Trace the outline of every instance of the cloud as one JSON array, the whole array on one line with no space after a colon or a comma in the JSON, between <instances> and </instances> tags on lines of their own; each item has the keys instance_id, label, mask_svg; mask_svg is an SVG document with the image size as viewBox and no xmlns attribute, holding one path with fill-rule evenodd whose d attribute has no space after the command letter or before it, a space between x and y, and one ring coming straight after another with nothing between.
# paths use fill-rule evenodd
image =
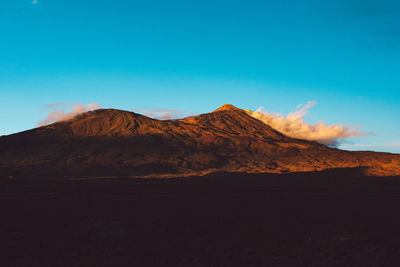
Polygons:
<instances>
[{"instance_id":1,"label":"cloud","mask_svg":"<svg viewBox=\"0 0 400 267\"><path fill-rule=\"evenodd\" d=\"M38 4L38 0L32 0L31 3L31 4L35 4L34 5Z\"/></svg>"},{"instance_id":2,"label":"cloud","mask_svg":"<svg viewBox=\"0 0 400 267\"><path fill-rule=\"evenodd\" d=\"M154 119L163 120L177 119L193 115L196 115L186 110L171 109L155 108L141 108L143 109L139 109L133 110L136 112L152 118Z\"/></svg>"},{"instance_id":3,"label":"cloud","mask_svg":"<svg viewBox=\"0 0 400 267\"><path fill-rule=\"evenodd\" d=\"M50 112L46 118L38 122L38 126L48 125L49 124L61 121L65 121L71 119L80 114L100 108L99 104L95 103L91 103L86 105L84 104L74 104L71 112L66 112L62 109L55 110ZM45 107L51 108L60 107L71 106L71 103L57 103L53 104L45 105Z\"/></svg>"},{"instance_id":4,"label":"cloud","mask_svg":"<svg viewBox=\"0 0 400 267\"><path fill-rule=\"evenodd\" d=\"M378 151L394 153L400 153L400 143L398 142L387 142L389 143L384 143L364 144L351 144L347 143L340 146L341 149L354 150L359 150Z\"/></svg>"},{"instance_id":5,"label":"cloud","mask_svg":"<svg viewBox=\"0 0 400 267\"><path fill-rule=\"evenodd\" d=\"M400 143L378 143L376 144L345 144L341 147L352 148L374 148L378 147L393 148L400 148Z\"/></svg>"},{"instance_id":6,"label":"cloud","mask_svg":"<svg viewBox=\"0 0 400 267\"><path fill-rule=\"evenodd\" d=\"M343 142L345 138L354 137L358 137L365 136L365 134L361 133L353 127L335 124L331 125L328 125L321 121L315 124L309 124L304 121L303 118L307 113L310 108L317 103L310 100L307 104L298 106L296 111L289 114L285 117L279 114L267 112L264 112L262 106L256 111L252 113L253 117L258 119L280 132L290 137L308 140L316 141L325 145L336 146Z\"/></svg>"}]
</instances>

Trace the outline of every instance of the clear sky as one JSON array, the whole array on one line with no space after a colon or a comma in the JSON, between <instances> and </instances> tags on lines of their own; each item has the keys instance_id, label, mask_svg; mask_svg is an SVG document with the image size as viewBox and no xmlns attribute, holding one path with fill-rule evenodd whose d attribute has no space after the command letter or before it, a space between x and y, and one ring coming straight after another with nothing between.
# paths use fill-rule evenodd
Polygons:
<instances>
[{"instance_id":1,"label":"clear sky","mask_svg":"<svg viewBox=\"0 0 400 267\"><path fill-rule=\"evenodd\" d=\"M312 101L318 102L305 117L306 121L312 123L322 120L328 124L358 125L365 133L374 133L362 138L354 138L340 147L348 149L367 149L400 153L400 1L378 0L277 1L257 0L230 1L220 0L172 0L166 1L106 0L0 0L0 136L32 128L51 111L45 105L62 102L79 103L98 103L103 107L133 110L148 108L180 109L192 113L210 112L225 103L230 103L242 108L254 110L261 106L270 111L286 114L296 109L297 105Z\"/></svg>"}]
</instances>

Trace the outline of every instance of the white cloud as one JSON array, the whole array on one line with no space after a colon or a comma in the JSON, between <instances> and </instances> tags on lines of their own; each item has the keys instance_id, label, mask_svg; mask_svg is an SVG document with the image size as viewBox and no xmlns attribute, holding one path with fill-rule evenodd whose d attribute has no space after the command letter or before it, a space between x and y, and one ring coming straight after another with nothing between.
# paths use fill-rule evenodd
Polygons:
<instances>
[{"instance_id":1,"label":"white cloud","mask_svg":"<svg viewBox=\"0 0 400 267\"><path fill-rule=\"evenodd\" d=\"M289 114L286 117L279 114L262 111L262 107L253 113L252 116L262 121L276 130L290 137L296 138L316 141L327 145L336 146L342 142L345 138L366 136L353 127L334 124L328 125L321 121L315 124L306 123L303 118L307 113L310 108L316 104L316 102L310 101L305 105L298 105L296 111Z\"/></svg>"},{"instance_id":2,"label":"white cloud","mask_svg":"<svg viewBox=\"0 0 400 267\"><path fill-rule=\"evenodd\" d=\"M340 146L341 148L346 149L360 149L364 150L369 149L373 149L382 148L387 150L390 149L399 150L400 148L400 143L385 143L367 144L360 144L362 143L356 144L348 143Z\"/></svg>"},{"instance_id":3,"label":"white cloud","mask_svg":"<svg viewBox=\"0 0 400 267\"><path fill-rule=\"evenodd\" d=\"M137 109L133 111L144 115L151 118L161 120L166 120L183 118L189 116L194 115L194 114L188 111L184 110L173 109L153 108L143 108L141 109Z\"/></svg>"},{"instance_id":4,"label":"white cloud","mask_svg":"<svg viewBox=\"0 0 400 267\"><path fill-rule=\"evenodd\" d=\"M100 108L99 104L95 103L91 103L87 105L83 104L75 104L70 112L65 112L65 110L61 109L55 110L50 112L46 118L40 121L39 121L37 125L40 126L46 125L60 121L65 121L71 119L80 114ZM64 106L71 104L69 103L54 103L56 104L51 104L45 106L52 108L57 107L66 107Z\"/></svg>"}]
</instances>

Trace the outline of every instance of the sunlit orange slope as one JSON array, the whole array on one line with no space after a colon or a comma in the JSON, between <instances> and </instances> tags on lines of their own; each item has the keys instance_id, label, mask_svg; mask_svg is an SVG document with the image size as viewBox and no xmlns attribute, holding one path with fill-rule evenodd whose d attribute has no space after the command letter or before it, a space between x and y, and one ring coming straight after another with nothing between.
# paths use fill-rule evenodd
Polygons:
<instances>
[{"instance_id":1,"label":"sunlit orange slope","mask_svg":"<svg viewBox=\"0 0 400 267\"><path fill-rule=\"evenodd\" d=\"M85 113L71 120L62 122L7 136L0 137L0 169L3 176L66 177L119 176L117 175L163 177L196 175L219 171L256 173L261 172L282 173L302 171L315 171L333 168L354 167L365 167L367 174L380 175L400 175L400 155L396 154L371 152L352 152L331 148L315 142L289 138L260 121L252 117L245 111L230 105L225 105L213 112L178 120L157 120L135 113L111 109L103 109Z\"/></svg>"}]
</instances>

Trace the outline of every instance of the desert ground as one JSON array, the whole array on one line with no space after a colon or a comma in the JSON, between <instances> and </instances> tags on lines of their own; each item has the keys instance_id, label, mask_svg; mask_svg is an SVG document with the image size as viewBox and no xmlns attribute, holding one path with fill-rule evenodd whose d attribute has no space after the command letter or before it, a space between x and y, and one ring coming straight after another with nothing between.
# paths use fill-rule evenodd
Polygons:
<instances>
[{"instance_id":1,"label":"desert ground","mask_svg":"<svg viewBox=\"0 0 400 267\"><path fill-rule=\"evenodd\" d=\"M118 178L59 181L44 178L37 182L10 179L1 181L0 200L2 219L0 223L0 266L7 266L326 266L398 266L400 261L400 218L398 210L400 203L400 177L365 177L359 169L341 169L323 172L280 175L262 174L220 173L199 177L168 179L135 179L123 177Z\"/></svg>"}]
</instances>

